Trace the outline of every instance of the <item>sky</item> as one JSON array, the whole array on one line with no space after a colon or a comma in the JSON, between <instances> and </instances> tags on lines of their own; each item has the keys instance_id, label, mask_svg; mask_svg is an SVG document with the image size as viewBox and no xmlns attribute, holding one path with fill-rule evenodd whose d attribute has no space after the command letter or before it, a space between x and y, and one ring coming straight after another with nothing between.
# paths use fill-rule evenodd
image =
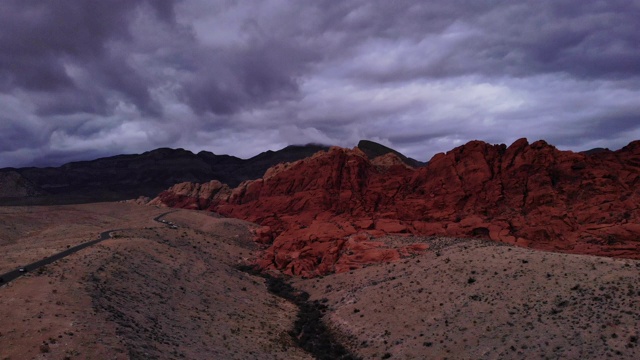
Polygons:
<instances>
[{"instance_id":1,"label":"sky","mask_svg":"<svg viewBox=\"0 0 640 360\"><path fill-rule=\"evenodd\" d=\"M619 148L640 137L640 0L490 0L251 0L235 1L219 0L1 0L0 5L0 167L49 166L124 153L139 153L161 147L184 148L196 152L204 150L247 158L269 149L276 150L291 144L319 143L353 148L361 138L376 141L422 161L472 140L510 144L523 136L532 141L543 139L561 149L579 151L596 147Z\"/></svg>"}]
</instances>

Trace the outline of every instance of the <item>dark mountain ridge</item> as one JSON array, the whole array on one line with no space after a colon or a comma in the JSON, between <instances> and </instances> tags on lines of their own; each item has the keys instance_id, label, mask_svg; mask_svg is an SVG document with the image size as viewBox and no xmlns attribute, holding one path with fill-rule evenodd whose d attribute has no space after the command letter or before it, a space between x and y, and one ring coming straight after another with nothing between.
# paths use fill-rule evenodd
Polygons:
<instances>
[{"instance_id":1,"label":"dark mountain ridge","mask_svg":"<svg viewBox=\"0 0 640 360\"><path fill-rule=\"evenodd\" d=\"M372 141L366 140L362 140L358 143L357 147L366 154L369 159L373 159L377 157L382 156L389 153L392 153L398 157L401 161L410 166L415 168L424 166L428 163L416 160L412 158L409 158L399 152L395 150L385 146Z\"/></svg>"},{"instance_id":2,"label":"dark mountain ridge","mask_svg":"<svg viewBox=\"0 0 640 360\"><path fill-rule=\"evenodd\" d=\"M87 202L124 200L144 196L153 196L174 184L187 181L194 182L204 182L215 179L234 187L244 181L261 177L268 168L279 163L293 161L308 157L319 151L328 150L328 146L316 144L292 145L277 151L267 151L248 159L202 151L196 154L184 149L161 148L139 154L118 155L87 161L71 162L58 167L33 167L0 169L0 174L13 174L2 178L7 179L7 183L0 183L2 189L11 189L16 186L15 182L29 184L29 192L1 192L0 203L5 205L82 203Z\"/></svg>"}]
</instances>

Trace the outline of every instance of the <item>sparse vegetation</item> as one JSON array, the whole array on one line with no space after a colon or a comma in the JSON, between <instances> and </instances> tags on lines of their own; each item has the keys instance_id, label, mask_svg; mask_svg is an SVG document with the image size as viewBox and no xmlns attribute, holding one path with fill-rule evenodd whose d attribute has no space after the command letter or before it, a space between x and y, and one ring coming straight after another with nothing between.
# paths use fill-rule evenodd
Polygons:
<instances>
[{"instance_id":1,"label":"sparse vegetation","mask_svg":"<svg viewBox=\"0 0 640 360\"><path fill-rule=\"evenodd\" d=\"M322 320L323 314L327 309L326 301L319 300L309 301L309 294L305 292L294 289L293 286L280 277L276 277L263 273L257 272L255 268L250 266L238 266L239 269L265 278L268 288L270 292L292 302L298 306L298 314L294 329L290 333L295 342L318 359L325 360L338 359L347 360L359 358L347 351L345 347L337 341Z\"/></svg>"},{"instance_id":2,"label":"sparse vegetation","mask_svg":"<svg viewBox=\"0 0 640 360\"><path fill-rule=\"evenodd\" d=\"M318 358L430 358L577 358L588 359L614 358L637 359L640 350L637 328L640 261L609 259L538 252L479 240L436 238L418 238L431 246L426 253L389 264L370 265L362 269L310 279L256 277L251 270L240 272L235 267L239 259L250 259L258 249L242 226L231 220L219 220L221 225L193 229L187 220L201 215L191 213L180 217L180 231L152 226L137 218L139 230L119 231L125 240L107 242L30 273L25 278L0 289L12 294L0 297L0 309L9 309L9 299L25 297L17 311L1 312L0 346L10 342L28 344L29 358L40 356L55 358L108 358L97 355L101 350L134 358L191 358L194 351L202 351L216 358L278 358L309 358L300 348L304 346ZM36 340L27 332L36 327L40 332ZM88 229L91 239L100 231ZM56 249L63 249L67 243L57 242ZM41 351L41 344L48 347L47 353ZM387 241L409 242L402 238Z\"/></svg>"}]
</instances>

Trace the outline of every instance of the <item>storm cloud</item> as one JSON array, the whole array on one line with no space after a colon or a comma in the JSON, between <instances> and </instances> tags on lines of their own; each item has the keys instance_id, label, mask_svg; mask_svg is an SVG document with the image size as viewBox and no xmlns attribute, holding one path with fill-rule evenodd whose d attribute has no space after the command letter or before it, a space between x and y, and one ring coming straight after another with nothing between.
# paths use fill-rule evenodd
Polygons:
<instances>
[{"instance_id":1,"label":"storm cloud","mask_svg":"<svg viewBox=\"0 0 640 360\"><path fill-rule=\"evenodd\" d=\"M421 161L473 139L509 144L519 138L544 139L562 149L583 150L595 147L619 148L640 136L640 1L585 1L571 0L487 1L452 0L422 1L286 1L282 0L226 1L186 0L64 0L53 2L29 0L0 1L0 166L49 165L122 153L134 153L161 147L180 147L248 157L269 149L312 142L352 147L361 139L379 141Z\"/></svg>"}]
</instances>

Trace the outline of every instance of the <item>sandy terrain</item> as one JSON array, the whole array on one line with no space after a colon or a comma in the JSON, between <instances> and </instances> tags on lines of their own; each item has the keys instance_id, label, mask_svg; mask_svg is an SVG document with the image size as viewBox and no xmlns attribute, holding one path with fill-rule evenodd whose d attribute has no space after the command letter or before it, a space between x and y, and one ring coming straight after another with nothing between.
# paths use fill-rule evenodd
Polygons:
<instances>
[{"instance_id":1,"label":"sandy terrain","mask_svg":"<svg viewBox=\"0 0 640 360\"><path fill-rule=\"evenodd\" d=\"M296 347L287 332L292 326L298 309L292 304L267 292L263 279L235 270L238 261L249 256L255 245L249 240L248 224L238 220L221 220L204 213L181 211L167 215L166 219L181 225L179 229L169 229L149 219L168 210L120 203L55 207L50 213L43 208L2 208L3 213L12 213L14 223L9 232L13 241L3 248L14 260L7 267L31 261L31 251L14 251L17 243L28 244L42 254L86 236L94 238L99 229L131 227L135 229L117 232L117 238L83 250L0 288L0 359L181 359L305 359L310 357ZM20 217L20 211L39 214L34 232L22 220L32 222L32 216ZM52 244L47 243L44 234L49 234ZM62 225L77 223L66 228Z\"/></svg>"},{"instance_id":2,"label":"sandy terrain","mask_svg":"<svg viewBox=\"0 0 640 360\"><path fill-rule=\"evenodd\" d=\"M295 305L269 293L263 278L239 271L236 266L251 259L258 250L248 231L253 225L239 220L217 218L211 213L177 210L164 217L179 226L174 230L151 220L156 216L172 210L122 203L108 203L50 207L0 207L1 270L9 270L97 236L99 232L113 228L128 229L116 232L114 237L0 287L0 359L312 359L296 345L289 334L299 310ZM464 239L389 237L383 240L396 246L406 242L422 241L431 244L427 253L389 264L372 265L356 271L311 279L291 278L292 285L311 294L310 300L328 306L323 319L350 351L364 359L577 359L640 359L640 261L542 252L483 241Z\"/></svg>"},{"instance_id":3,"label":"sandy terrain","mask_svg":"<svg viewBox=\"0 0 640 360\"><path fill-rule=\"evenodd\" d=\"M433 252L395 263L375 265L350 273L337 274L318 279L294 280L293 285L310 293L312 298L326 303L331 310L326 316L330 324L346 335L342 340L356 353L367 359L595 359L640 359L640 261L543 252L477 240L445 239L424 239L431 243Z\"/></svg>"}]
</instances>

